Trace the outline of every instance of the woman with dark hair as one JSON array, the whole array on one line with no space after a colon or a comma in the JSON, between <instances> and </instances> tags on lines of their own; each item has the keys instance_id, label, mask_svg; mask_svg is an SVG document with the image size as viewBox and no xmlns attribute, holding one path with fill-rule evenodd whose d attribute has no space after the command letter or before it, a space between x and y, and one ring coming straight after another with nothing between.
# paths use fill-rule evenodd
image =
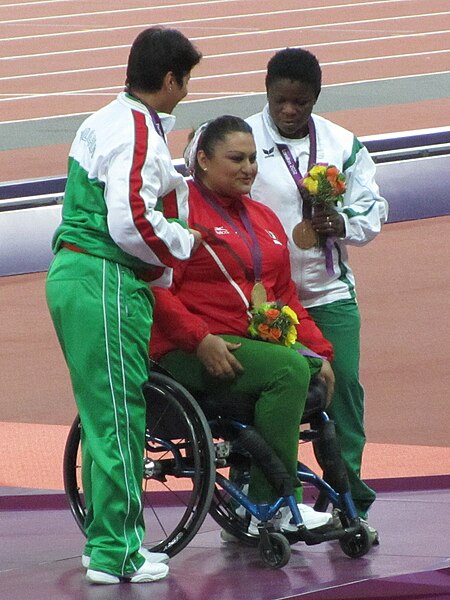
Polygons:
<instances>
[{"instance_id":1,"label":"woman with dark hair","mask_svg":"<svg viewBox=\"0 0 450 600\"><path fill-rule=\"evenodd\" d=\"M276 53L269 61L266 76L267 104L263 111L247 119L253 130L258 151L259 171L251 191L252 198L272 208L278 215L288 236L292 274L300 298L326 337L332 342L334 349L333 369L336 376L335 390L329 413L335 422L350 483L352 495L360 517L366 519L368 511L375 498L375 492L361 480L361 462L365 442L364 421L364 392L359 380L360 334L360 318L355 293L355 280L348 261L348 247L365 245L378 234L387 217L387 203L381 196L375 180L375 166L367 150L352 133L312 112L321 90L321 68L315 56L302 48L287 48ZM346 190L339 206L313 211L312 200L302 185L302 180L316 163L332 165L346 177ZM373 540L377 538L376 530L372 529Z\"/></svg>"},{"instance_id":2,"label":"woman with dark hair","mask_svg":"<svg viewBox=\"0 0 450 600\"><path fill-rule=\"evenodd\" d=\"M188 259L200 236L185 225L188 214L186 181L173 167L165 136L174 125L173 109L186 94L191 69L199 62L201 55L179 31L151 27L139 35L131 49L127 74L127 88L112 102L88 118L78 130L70 151L68 176L63 205L62 222L55 233L53 244L55 255L47 276L47 300L56 331L69 369L75 398L81 420L83 490L87 510L85 528L87 538L82 563L87 569L87 581L97 584L113 584L125 580L135 583L155 581L166 576L168 556L163 553L152 553L142 547L144 535L141 495L146 408L142 387L148 377L148 347L153 314L153 295L148 284L170 285L173 267Z\"/></svg>"},{"instance_id":3,"label":"woman with dark hair","mask_svg":"<svg viewBox=\"0 0 450 600\"><path fill-rule=\"evenodd\" d=\"M326 525L330 519L329 513L320 513L302 503L302 489L296 477L299 429L311 375L320 372L332 392L333 374L328 361L332 358L332 348L299 302L290 274L285 233L275 214L268 208L247 197L257 171L256 151L251 129L241 118L223 115L199 128L185 154L193 178L189 183L189 225L202 233L202 243L190 260L175 267L173 285L167 289L155 288L155 319L151 343L151 354L194 394L211 393L217 403L227 403L233 400L253 407L255 427L283 462L293 481L304 525L311 529ZM301 343L283 345L249 338L250 312L266 303L279 302L274 312L297 313L299 322L294 329ZM254 502L272 502L278 495L258 467L252 465L249 495ZM286 511L281 524L282 529L294 528ZM253 517L248 532L257 534L257 524Z\"/></svg>"}]
</instances>

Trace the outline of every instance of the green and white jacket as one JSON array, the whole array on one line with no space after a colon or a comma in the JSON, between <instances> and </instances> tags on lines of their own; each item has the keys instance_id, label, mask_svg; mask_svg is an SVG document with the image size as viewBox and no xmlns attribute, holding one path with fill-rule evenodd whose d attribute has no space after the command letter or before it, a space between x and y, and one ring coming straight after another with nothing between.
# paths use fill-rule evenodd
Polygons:
<instances>
[{"instance_id":1,"label":"green and white jacket","mask_svg":"<svg viewBox=\"0 0 450 600\"><path fill-rule=\"evenodd\" d=\"M87 253L111 260L131 268L142 278L162 286L171 285L172 268L181 260L189 258L194 238L186 227L188 215L187 185L182 175L175 170L164 137L157 131L147 106L123 91L115 100L86 119L79 129L70 150L67 182L63 205L63 219L54 236L53 248L56 253L64 243L73 245ZM164 133L170 131L176 119L172 115L159 114Z\"/></svg>"},{"instance_id":2,"label":"green and white jacket","mask_svg":"<svg viewBox=\"0 0 450 600\"><path fill-rule=\"evenodd\" d=\"M324 251L316 247L306 250L298 248L292 240L292 230L302 219L302 198L277 146L282 143L288 146L294 159L298 160L298 169L303 176L307 173L310 148L309 136L298 140L287 139L281 136L273 122L266 105L262 112L249 117L246 121L252 126L257 148L258 173L251 191L252 198L269 206L281 220L289 239L292 276L297 286L300 299L306 308L321 305L340 300L355 298L355 279L348 262L347 245L361 246L369 242L379 233L388 213L388 203L381 196L375 180L375 165L367 150L351 132L317 115L312 115L316 130L317 152L316 162L332 164L345 174L347 187L342 205L338 209L345 221L345 238L335 240L332 250L334 276L327 273Z\"/></svg>"}]
</instances>

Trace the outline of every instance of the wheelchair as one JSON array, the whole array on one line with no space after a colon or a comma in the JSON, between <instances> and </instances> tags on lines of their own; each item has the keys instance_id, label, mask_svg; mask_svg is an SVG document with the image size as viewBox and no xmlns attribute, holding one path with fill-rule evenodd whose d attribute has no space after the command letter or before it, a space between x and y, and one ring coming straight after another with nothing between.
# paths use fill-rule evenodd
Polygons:
<instances>
[{"instance_id":1,"label":"wheelchair","mask_svg":"<svg viewBox=\"0 0 450 600\"><path fill-rule=\"evenodd\" d=\"M333 523L317 530L308 530L304 525L293 494L293 484L282 463L252 426L252 408L227 403L226 413L207 397L196 399L166 371L156 363L152 363L150 379L143 388L148 410L143 455L143 507L147 536L143 543L146 548L173 556L186 547L196 534L209 513L226 533L246 545L258 547L262 562L273 568L281 568L289 562L292 544L302 541L309 546L337 539L343 552L352 559L362 557L370 550L372 543L367 525L358 518L351 496L347 477L341 458L333 423L324 410L326 391L320 378L311 382L299 437L300 442L312 442L317 460L323 472L321 477L302 463L298 463L298 480L313 486L317 492L314 509L325 512L331 503L334 510ZM66 443L63 462L64 488L71 511L80 530L84 533L85 508L82 487L80 438L81 426L78 416L71 426ZM280 496L271 504L255 504L247 497L250 463L256 460ZM274 529L274 519L283 506L288 506L298 529L294 532L281 532ZM249 535L248 526L251 514L259 520L259 536Z\"/></svg>"}]
</instances>

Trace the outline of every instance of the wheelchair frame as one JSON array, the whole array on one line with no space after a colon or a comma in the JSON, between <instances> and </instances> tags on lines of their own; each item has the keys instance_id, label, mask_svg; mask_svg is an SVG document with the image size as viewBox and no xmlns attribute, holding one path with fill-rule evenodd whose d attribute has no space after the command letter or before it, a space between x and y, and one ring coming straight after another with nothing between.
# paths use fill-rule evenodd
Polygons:
<instances>
[{"instance_id":1,"label":"wheelchair frame","mask_svg":"<svg viewBox=\"0 0 450 600\"><path fill-rule=\"evenodd\" d=\"M332 526L310 531L303 524L287 473L283 480L273 474L284 470L282 464L252 426L233 419L214 415L207 420L205 413L193 396L158 366L153 364L150 381L144 386L147 409L147 424L143 466L143 501L147 535L144 545L152 550L174 555L181 551L196 535L208 513L228 533L247 545L258 546L262 560L270 567L278 568L288 564L291 544L302 541L309 545L337 539L343 551L348 557L357 558L366 554L371 546L369 529L358 517L352 500L333 425L323 409L307 415L308 430L300 432L300 439L313 442L316 455L324 472L323 479L301 462L298 467L298 480L313 485L319 491L314 509L325 511L330 503L337 511L340 520ZM65 492L74 518L83 534L86 513L82 491L80 451L80 421L77 416L70 430L65 447L63 470ZM268 478L280 494L275 502L268 504L253 504L243 490L250 460L257 460ZM289 506L298 531L282 533L274 530L271 521L282 506ZM250 535L247 530L250 514L260 520L258 537ZM231 468L241 472L241 481L227 478L221 470Z\"/></svg>"}]
</instances>

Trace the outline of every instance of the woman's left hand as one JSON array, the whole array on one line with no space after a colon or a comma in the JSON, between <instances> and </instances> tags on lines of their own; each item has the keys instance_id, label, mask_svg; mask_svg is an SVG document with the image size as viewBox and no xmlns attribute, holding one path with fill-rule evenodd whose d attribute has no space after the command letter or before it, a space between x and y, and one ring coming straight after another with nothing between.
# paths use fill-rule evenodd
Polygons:
<instances>
[{"instance_id":1,"label":"woman's left hand","mask_svg":"<svg viewBox=\"0 0 450 600\"><path fill-rule=\"evenodd\" d=\"M335 380L335 376L331 366L329 362L325 360L322 365L319 375L325 382L327 386L327 395L326 408L330 405L334 391Z\"/></svg>"},{"instance_id":2,"label":"woman's left hand","mask_svg":"<svg viewBox=\"0 0 450 600\"><path fill-rule=\"evenodd\" d=\"M330 237L345 237L345 221L341 214L333 210L331 213L319 213L314 215L311 222L314 230L320 235Z\"/></svg>"}]
</instances>

